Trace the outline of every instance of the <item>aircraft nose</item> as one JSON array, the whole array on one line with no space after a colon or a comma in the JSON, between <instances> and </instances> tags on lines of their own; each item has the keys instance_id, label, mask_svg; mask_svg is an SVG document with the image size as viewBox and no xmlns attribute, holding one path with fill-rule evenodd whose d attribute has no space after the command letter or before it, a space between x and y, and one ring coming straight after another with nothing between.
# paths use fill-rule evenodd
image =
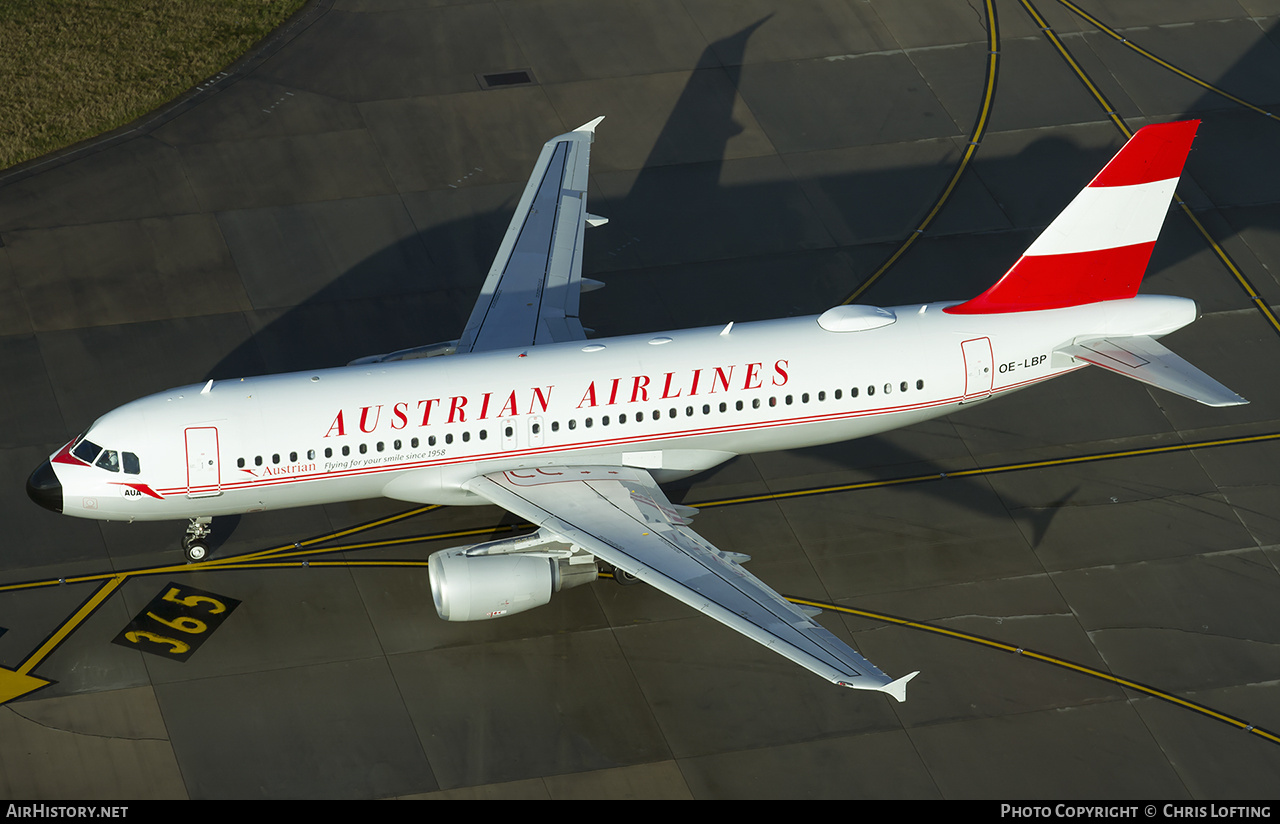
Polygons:
<instances>
[{"instance_id":1,"label":"aircraft nose","mask_svg":"<svg viewBox=\"0 0 1280 824\"><path fill-rule=\"evenodd\" d=\"M49 461L47 460L34 471L28 479L26 487L28 496L37 504L49 510L59 513L63 512L63 496L62 487Z\"/></svg>"}]
</instances>

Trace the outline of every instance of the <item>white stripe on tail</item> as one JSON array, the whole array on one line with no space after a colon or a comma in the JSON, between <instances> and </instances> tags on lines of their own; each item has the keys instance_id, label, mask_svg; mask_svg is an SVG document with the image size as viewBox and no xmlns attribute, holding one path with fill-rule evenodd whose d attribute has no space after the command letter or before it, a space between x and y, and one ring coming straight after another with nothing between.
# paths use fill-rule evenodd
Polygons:
<instances>
[{"instance_id":1,"label":"white stripe on tail","mask_svg":"<svg viewBox=\"0 0 1280 824\"><path fill-rule=\"evenodd\" d=\"M1147 126L1136 133L1097 176L1045 230L1016 263L994 286L972 300L943 310L954 314L981 314L1043 310L1133 297L1137 292L1200 121L1181 122Z\"/></svg>"}]
</instances>

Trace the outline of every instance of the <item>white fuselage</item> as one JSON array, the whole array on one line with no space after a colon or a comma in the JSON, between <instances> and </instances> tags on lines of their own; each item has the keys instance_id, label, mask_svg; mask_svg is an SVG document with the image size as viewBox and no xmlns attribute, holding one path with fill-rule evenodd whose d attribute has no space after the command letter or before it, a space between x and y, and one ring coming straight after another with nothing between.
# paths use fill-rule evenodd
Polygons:
<instances>
[{"instance_id":1,"label":"white fuselage","mask_svg":"<svg viewBox=\"0 0 1280 824\"><path fill-rule=\"evenodd\" d=\"M893 319L859 331L828 331L815 316L585 341L231 380L187 386L134 401L101 417L84 436L99 447L137 455L136 474L83 464L61 452L54 462L67 515L110 520L161 520L223 515L382 496L423 503L485 503L461 488L476 475L522 466L603 464L645 467L660 481L710 468L738 454L804 447L862 437L944 415L961 405L1037 383L1083 365L1052 350L1098 335L1164 335L1196 319L1194 302L1176 297L1141 297L1038 312L973 315L947 314L946 303L893 307Z\"/></svg>"}]
</instances>

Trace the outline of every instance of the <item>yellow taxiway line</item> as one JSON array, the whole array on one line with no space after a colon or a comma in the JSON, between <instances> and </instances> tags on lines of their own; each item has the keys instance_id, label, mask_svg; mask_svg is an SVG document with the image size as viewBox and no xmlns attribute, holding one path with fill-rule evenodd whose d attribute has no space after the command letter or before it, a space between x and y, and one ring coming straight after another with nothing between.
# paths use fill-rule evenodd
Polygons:
<instances>
[{"instance_id":1,"label":"yellow taxiway line","mask_svg":"<svg viewBox=\"0 0 1280 824\"><path fill-rule=\"evenodd\" d=\"M1176 191L1173 197L1176 204L1206 241L1215 254L1246 294L1251 302L1276 332L1280 334L1280 321L1247 277L1230 256L1217 242ZM1045 20L1030 0L1019 0L1025 9L1126 139L1132 137L1133 133L1111 103L1072 56L1062 40ZM1066 0L1058 0L1065 6L1119 41L1171 71L1237 103L1273 119L1278 119L1275 115L1211 85L1142 49Z\"/></svg>"},{"instance_id":2,"label":"yellow taxiway line","mask_svg":"<svg viewBox=\"0 0 1280 824\"><path fill-rule=\"evenodd\" d=\"M1153 687L1058 657L946 627L901 618L887 614L852 608L825 602L783 596L792 603L875 620L925 632L950 637L1047 663L1070 670L1157 698L1261 737L1275 744L1280 744L1280 736L1242 720Z\"/></svg>"},{"instance_id":3,"label":"yellow taxiway line","mask_svg":"<svg viewBox=\"0 0 1280 824\"><path fill-rule=\"evenodd\" d=\"M994 102L999 63L999 32L994 0L985 0L988 35L987 69L979 112L960 162L941 194L924 218L883 264L841 303L848 304L855 302L894 265L926 230L940 212L951 196L978 149L988 126Z\"/></svg>"}]
</instances>

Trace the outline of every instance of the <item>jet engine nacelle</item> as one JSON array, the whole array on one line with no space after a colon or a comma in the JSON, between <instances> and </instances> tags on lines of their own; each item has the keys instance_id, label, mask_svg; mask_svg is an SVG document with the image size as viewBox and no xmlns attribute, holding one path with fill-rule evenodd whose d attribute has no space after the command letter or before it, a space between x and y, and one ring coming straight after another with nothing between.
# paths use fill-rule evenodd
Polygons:
<instances>
[{"instance_id":1,"label":"jet engine nacelle","mask_svg":"<svg viewBox=\"0 0 1280 824\"><path fill-rule=\"evenodd\" d=\"M553 592L594 581L598 574L595 563L570 564L568 559L518 553L490 555L468 555L469 546L435 552L429 558L429 577L435 608L442 619L455 622L490 619L518 613L547 604Z\"/></svg>"}]
</instances>

